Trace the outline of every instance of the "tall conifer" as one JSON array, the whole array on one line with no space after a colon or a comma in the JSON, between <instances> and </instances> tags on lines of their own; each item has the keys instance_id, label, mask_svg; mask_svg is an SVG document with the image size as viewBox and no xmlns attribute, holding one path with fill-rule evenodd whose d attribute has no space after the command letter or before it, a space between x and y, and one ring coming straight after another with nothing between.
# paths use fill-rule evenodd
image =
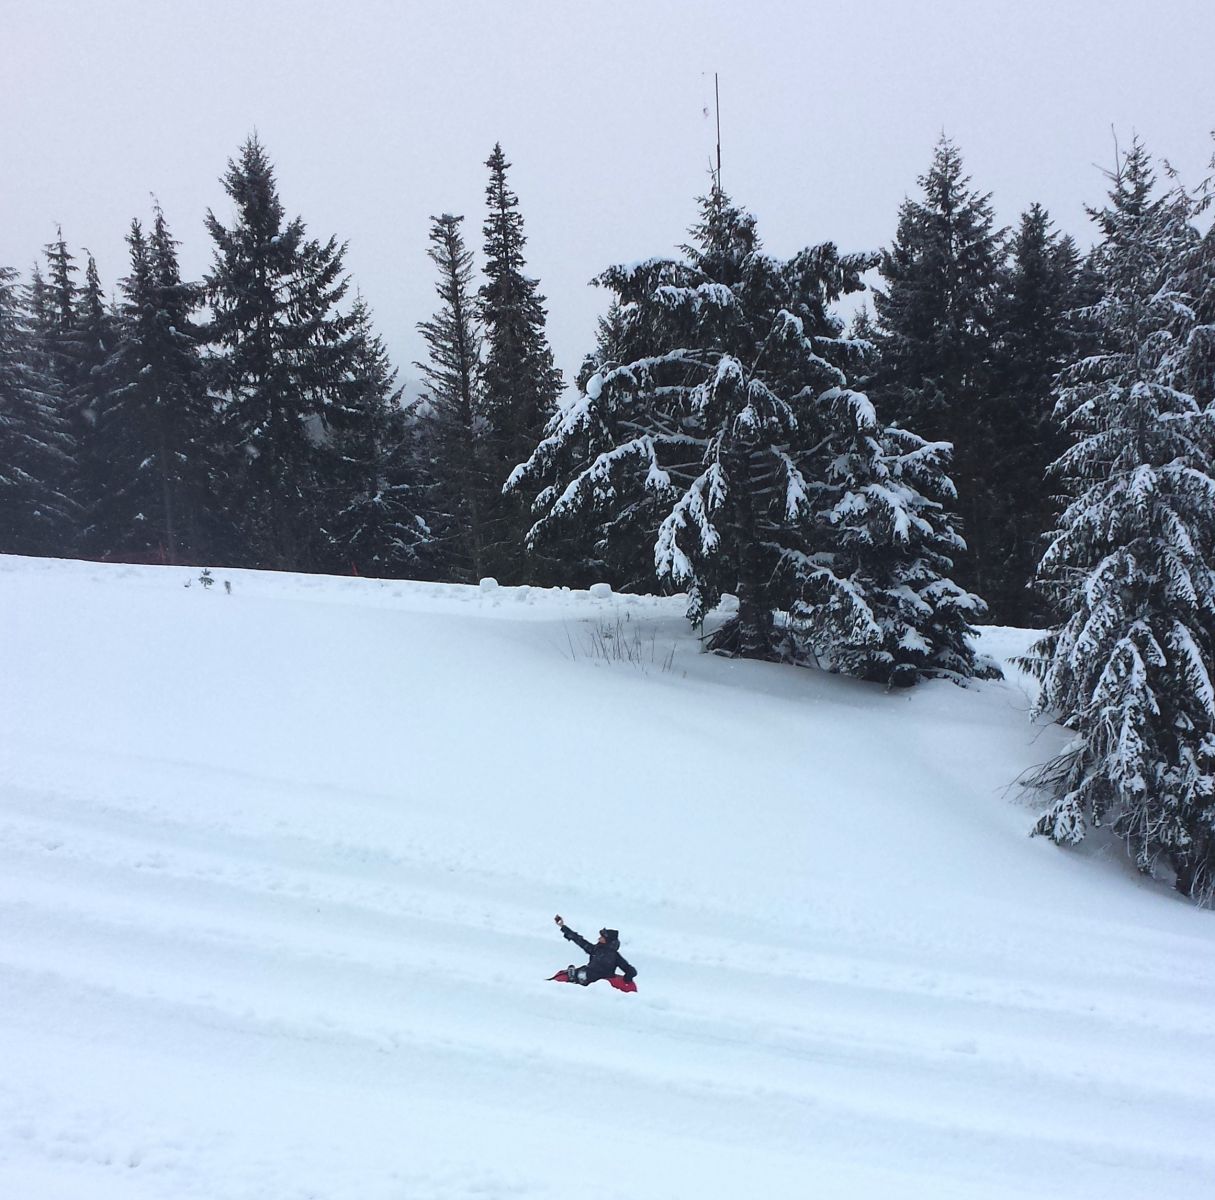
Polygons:
<instances>
[{"instance_id":1,"label":"tall conifer","mask_svg":"<svg viewBox=\"0 0 1215 1200\"><path fill-rule=\"evenodd\" d=\"M67 456L57 460L57 474L47 485L67 499L67 519L55 525L59 541L44 552L69 556L79 549L81 527L80 486L80 424L79 399L84 367L78 305L81 290L77 282L78 268L60 229L55 240L44 247L47 276L35 271L28 299L32 344L31 362L41 379L46 396L57 411L56 424L68 440L62 444Z\"/></svg>"},{"instance_id":2,"label":"tall conifer","mask_svg":"<svg viewBox=\"0 0 1215 1200\"><path fill-rule=\"evenodd\" d=\"M1051 490L1046 480L1047 469L1065 447L1062 431L1053 417L1053 380L1057 372L1084 348L1082 325L1071 313L1083 302L1079 279L1079 256L1073 240L1054 232L1047 211L1035 203L1023 216L1011 244L1011 261L998 294L994 313L991 380L986 406L991 455L984 474L988 564L985 597L1000 622L1021 626L1041 625L1049 615L1030 584L1042 549L1041 540L1056 515Z\"/></svg>"},{"instance_id":3,"label":"tall conifer","mask_svg":"<svg viewBox=\"0 0 1215 1200\"><path fill-rule=\"evenodd\" d=\"M1090 312L1099 349L1069 364L1058 380L1058 411L1073 441L1051 470L1070 499L1039 567L1039 578L1066 619L1036 646L1026 663L1043 680L1039 708L1055 712L1077 734L1070 748L1039 776L1054 800L1036 828L1061 844L1080 842L1091 826L1108 826L1125 842L1139 869L1150 873L1162 861L1174 870L1177 889L1203 903L1215 900L1215 508L1215 414L1175 384L1176 353L1194 316L1190 298L1177 287L1196 240L1186 200L1177 189L1159 195L1146 151L1137 142L1120 160L1106 207L1093 214L1103 235L1093 259L1104 292Z\"/></svg>"},{"instance_id":4,"label":"tall conifer","mask_svg":"<svg viewBox=\"0 0 1215 1200\"><path fill-rule=\"evenodd\" d=\"M301 218L287 219L270 160L256 137L251 137L230 164L222 181L237 210L230 226L208 211L206 223L215 245L213 267L205 283L213 314L210 327L212 383L220 398L221 438L228 453L221 488L227 512L243 543L235 556L248 564L306 571L323 555L324 487L329 410L348 381L358 347L351 314L339 307L349 286L343 263L345 248L332 237L324 242L308 238Z\"/></svg>"},{"instance_id":5,"label":"tall conifer","mask_svg":"<svg viewBox=\"0 0 1215 1200\"><path fill-rule=\"evenodd\" d=\"M120 336L119 324L105 300L95 260L89 253L84 284L77 302L76 382L71 399L71 409L77 433L77 496L81 509L80 550L91 556L103 555L107 548L98 534L98 517L113 492L113 460L100 431L112 398L114 382L110 367Z\"/></svg>"},{"instance_id":6,"label":"tall conifer","mask_svg":"<svg viewBox=\"0 0 1215 1200\"><path fill-rule=\"evenodd\" d=\"M464 217L447 214L432 218L428 254L437 269L436 291L441 304L432 318L417 325L430 351L427 363L417 363L424 380L419 434L427 478L422 507L428 540L423 552L436 569L462 582L474 582L485 575L491 562L492 522L500 489L495 471L487 461L486 426L479 387L482 341L473 286L473 260L459 227Z\"/></svg>"},{"instance_id":7,"label":"tall conifer","mask_svg":"<svg viewBox=\"0 0 1215 1200\"><path fill-rule=\"evenodd\" d=\"M1177 385L1194 395L1197 402L1202 408L1215 408L1215 225L1210 222L1211 209L1215 202L1215 176L1210 176L1195 192L1192 202L1195 217L1207 221L1205 235L1193 243L1188 254L1181 281L1192 308L1192 315L1182 323L1183 337L1173 360ZM1215 158L1210 165L1215 170Z\"/></svg>"},{"instance_id":8,"label":"tall conifer","mask_svg":"<svg viewBox=\"0 0 1215 1200\"><path fill-rule=\"evenodd\" d=\"M205 561L214 549L217 500L210 489L216 432L213 407L206 386L200 348L202 337L196 316L201 300L201 286L181 280L176 245L162 211L156 207L150 237L135 220L128 235L130 273L120 282L123 295L121 344L108 365L110 397L97 424L96 438L110 465L110 485L96 524L112 555L155 559L169 563Z\"/></svg>"},{"instance_id":9,"label":"tall conifer","mask_svg":"<svg viewBox=\"0 0 1215 1200\"><path fill-rule=\"evenodd\" d=\"M330 415L332 464L329 480L330 512L326 526L331 570L343 572L352 570L364 575L395 576L415 573L423 533L416 516L419 499L401 393L382 341L373 331L369 307L359 298L352 309L356 347L348 386Z\"/></svg>"},{"instance_id":10,"label":"tall conifer","mask_svg":"<svg viewBox=\"0 0 1215 1200\"><path fill-rule=\"evenodd\" d=\"M1003 258L1003 232L995 228L990 197L973 189L957 147L942 137L927 173L919 179L923 199L905 201L900 210L896 239L880 260L883 288L874 295L881 360L871 386L879 408L887 418L931 440L945 440L954 443L953 470L969 553L958 563L958 580L985 595L1000 567L993 528L1000 504L989 489L989 469L1000 448L1000 435L991 418L991 356L994 328L994 304Z\"/></svg>"},{"instance_id":11,"label":"tall conifer","mask_svg":"<svg viewBox=\"0 0 1215 1200\"><path fill-rule=\"evenodd\" d=\"M478 291L485 352L481 368L481 399L487 467L500 486L515 466L529 455L556 409L561 387L561 374L554 366L545 328L546 313L538 282L525 274L523 219L517 197L507 182L508 161L498 143L486 163L491 175L486 191L487 213L483 228L486 282ZM521 582L527 573L523 560L523 539L530 524L524 506L516 499L494 496L489 522L491 543L486 547L490 569L505 580Z\"/></svg>"},{"instance_id":12,"label":"tall conifer","mask_svg":"<svg viewBox=\"0 0 1215 1200\"><path fill-rule=\"evenodd\" d=\"M75 514L73 504L63 489L73 445L60 399L39 367L35 332L20 301L14 269L0 267L0 552L33 555L56 555L69 543Z\"/></svg>"}]
</instances>

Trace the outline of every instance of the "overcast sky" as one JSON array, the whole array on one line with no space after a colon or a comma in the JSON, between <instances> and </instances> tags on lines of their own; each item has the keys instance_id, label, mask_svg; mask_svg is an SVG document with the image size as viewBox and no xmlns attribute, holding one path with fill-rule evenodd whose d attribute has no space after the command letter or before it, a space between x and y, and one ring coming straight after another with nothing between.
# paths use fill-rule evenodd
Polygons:
<instances>
[{"instance_id":1,"label":"overcast sky","mask_svg":"<svg viewBox=\"0 0 1215 1200\"><path fill-rule=\"evenodd\" d=\"M1113 126L1125 145L1135 133L1193 183L1204 176L1215 144L1215 0L806 0L405 2L370 0L91 0L0 0L0 263L27 270L61 224L68 244L93 251L108 289L126 269L124 235L132 217L147 218L154 192L182 246L183 270L197 278L211 261L203 213L232 211L217 179L245 137L255 128L271 154L288 214L301 214L313 235L349 240L348 266L403 374L424 351L414 325L434 311L433 274L425 254L430 214L465 213L468 240L479 253L487 157L496 140L503 144L526 223L530 272L542 281L558 365L570 376L590 346L605 297L587 281L611 262L669 252L683 238L713 155L712 72L720 73L724 187L755 214L768 249L783 254L824 239L850 250L877 248L892 238L899 202L913 192L943 129L958 143L976 185L992 192L998 220L1010 224L1035 199L1086 246L1092 241L1083 206L1103 197L1102 168L1113 166Z\"/></svg>"}]
</instances>

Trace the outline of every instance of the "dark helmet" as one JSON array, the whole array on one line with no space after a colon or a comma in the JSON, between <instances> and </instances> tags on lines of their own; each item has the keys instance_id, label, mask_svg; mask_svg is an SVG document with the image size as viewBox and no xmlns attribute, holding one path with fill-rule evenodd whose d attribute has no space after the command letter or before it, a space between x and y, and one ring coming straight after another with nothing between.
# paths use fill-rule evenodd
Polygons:
<instances>
[{"instance_id":1,"label":"dark helmet","mask_svg":"<svg viewBox=\"0 0 1215 1200\"><path fill-rule=\"evenodd\" d=\"M614 929L604 928L599 931L601 936L609 943L615 943L618 947L620 938L619 931Z\"/></svg>"}]
</instances>

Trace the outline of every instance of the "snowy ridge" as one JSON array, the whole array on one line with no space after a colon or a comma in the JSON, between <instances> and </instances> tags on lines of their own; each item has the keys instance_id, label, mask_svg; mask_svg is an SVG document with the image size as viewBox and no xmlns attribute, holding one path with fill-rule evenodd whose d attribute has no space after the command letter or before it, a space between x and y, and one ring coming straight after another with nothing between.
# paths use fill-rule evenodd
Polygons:
<instances>
[{"instance_id":1,"label":"snowy ridge","mask_svg":"<svg viewBox=\"0 0 1215 1200\"><path fill-rule=\"evenodd\" d=\"M679 599L225 572L204 592L193 569L120 568L0 557L2 724L0 806L0 1195L45 1200L175 1197L382 1200L566 1195L570 1179L594 1177L597 1197L1143 1197L1175 1189L1197 1196L1215 1182L1215 920L1129 873L1118 853L1067 853L1025 834L1034 816L1006 785L1063 743L1059 731L1029 724L1022 680L888 693L840 677L699 655ZM550 921L557 910L584 932L613 923L640 973L636 997L544 982L570 955ZM1028 634L993 629L982 648L999 659L1026 647ZM626 643L634 661L595 652L596 639ZM612 1166L595 1177L597 1146Z\"/></svg>"}]
</instances>

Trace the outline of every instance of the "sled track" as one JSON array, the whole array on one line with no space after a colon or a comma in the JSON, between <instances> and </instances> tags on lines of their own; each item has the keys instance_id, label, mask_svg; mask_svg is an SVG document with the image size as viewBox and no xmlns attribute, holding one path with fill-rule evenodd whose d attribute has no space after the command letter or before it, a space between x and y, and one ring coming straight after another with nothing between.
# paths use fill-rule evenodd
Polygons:
<instances>
[{"instance_id":1,"label":"sled track","mask_svg":"<svg viewBox=\"0 0 1215 1200\"><path fill-rule=\"evenodd\" d=\"M931 962L903 972L833 948L769 939L761 923L716 934L702 913L669 906L655 914L638 995L552 988L542 977L565 956L565 945L539 926L553 885L369 843L355 836L337 843L294 831L284 816L235 819L223 805L195 820L166 805L10 788L0 814L0 1009L23 1015L7 1028L13 1067L0 1082L0 1120L23 1132L13 1178L94 1179L95 1193L243 1196L277 1192L303 1157L315 1173L317 1197L548 1193L547 1185L498 1169L426 1166L426 1148L456 1137L469 1103L490 1113L504 1108L560 1161L571 1116L604 1124L618 1148L714 1144L720 1180L759 1156L795 1177L810 1163L832 1163L832 1177L875 1190L897 1163L901 1195L1021 1195L1029 1177L1047 1194L1140 1197L1171 1179L1186 1186L1215 1175L1208 1134L1215 1114L1215 1082L1189 1064L1215 1059L1215 1024L1200 981L1190 996L1156 985L1134 966L1104 972L1100 1010L1056 984L960 973ZM385 1136L400 1146L400 1171L354 1189L327 1166L334 1122L353 1141ZM219 1147L261 1129L247 1178L223 1178ZM166 1070L193 1083L166 1098L154 1081ZM291 1109L267 1137L256 1114L284 1109ZM46 1074L48 1060L74 1063L72 1078ZM123 1079L119 1087L90 1090L87 1079ZM215 1094L245 1100L217 1108Z\"/></svg>"}]
</instances>

